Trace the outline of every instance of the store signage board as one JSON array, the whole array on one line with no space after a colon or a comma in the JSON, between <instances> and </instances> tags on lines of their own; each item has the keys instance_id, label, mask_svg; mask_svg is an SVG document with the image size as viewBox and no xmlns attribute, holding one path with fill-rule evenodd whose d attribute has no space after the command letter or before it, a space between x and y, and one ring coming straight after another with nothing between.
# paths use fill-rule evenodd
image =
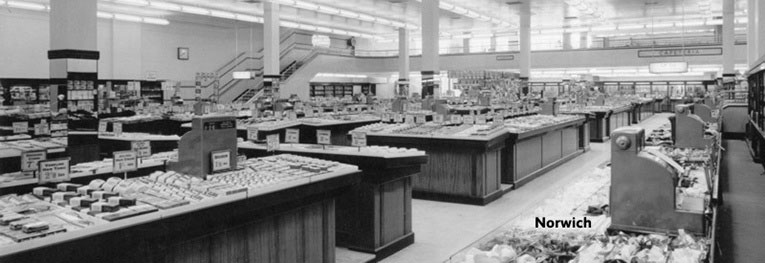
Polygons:
<instances>
[{"instance_id":1,"label":"store signage board","mask_svg":"<svg viewBox=\"0 0 765 263\"><path fill-rule=\"evenodd\" d=\"M147 157L151 155L151 146L149 141L132 141L131 144L131 150L135 152L136 152L138 157Z\"/></svg>"},{"instance_id":2,"label":"store signage board","mask_svg":"<svg viewBox=\"0 0 765 263\"><path fill-rule=\"evenodd\" d=\"M451 115L451 123L455 124L459 124L462 123L462 116L454 114L455 115Z\"/></svg>"},{"instance_id":3,"label":"store signage board","mask_svg":"<svg viewBox=\"0 0 765 263\"><path fill-rule=\"evenodd\" d=\"M68 129L67 124L66 122L58 122L56 123L51 123L51 128L49 128L53 131L67 130Z\"/></svg>"},{"instance_id":4,"label":"store signage board","mask_svg":"<svg viewBox=\"0 0 765 263\"><path fill-rule=\"evenodd\" d=\"M683 73L688 72L688 62L661 62L657 63L649 63L649 72L654 74L671 73Z\"/></svg>"},{"instance_id":5,"label":"store signage board","mask_svg":"<svg viewBox=\"0 0 765 263\"><path fill-rule=\"evenodd\" d=\"M513 60L515 59L514 55L497 55L496 58L496 60L500 61L505 60Z\"/></svg>"},{"instance_id":6,"label":"store signage board","mask_svg":"<svg viewBox=\"0 0 765 263\"><path fill-rule=\"evenodd\" d=\"M406 115L405 117L405 121L403 121L407 124L411 124L414 123L414 116L412 115Z\"/></svg>"},{"instance_id":7,"label":"store signage board","mask_svg":"<svg viewBox=\"0 0 765 263\"><path fill-rule=\"evenodd\" d=\"M33 171L37 171L39 167L39 162L46 160L47 154L46 156L46 151L31 151L23 152L21 156L21 171L26 172Z\"/></svg>"},{"instance_id":8,"label":"store signage board","mask_svg":"<svg viewBox=\"0 0 765 263\"><path fill-rule=\"evenodd\" d=\"M13 131L14 134L24 134L28 133L28 123L27 121L23 121L21 122L14 122L12 123Z\"/></svg>"},{"instance_id":9,"label":"store signage board","mask_svg":"<svg viewBox=\"0 0 765 263\"><path fill-rule=\"evenodd\" d=\"M299 129L286 129L285 134L285 143L299 143Z\"/></svg>"},{"instance_id":10,"label":"store signage board","mask_svg":"<svg viewBox=\"0 0 765 263\"><path fill-rule=\"evenodd\" d=\"M222 150L220 151L215 151L211 152L211 157L212 171L213 173L217 172L224 171L231 169L230 158L231 158L230 151L228 150Z\"/></svg>"},{"instance_id":11,"label":"store signage board","mask_svg":"<svg viewBox=\"0 0 765 263\"><path fill-rule=\"evenodd\" d=\"M722 55L722 48L676 48L672 49L660 49L642 50L638 50L638 57L668 57L691 56L711 56Z\"/></svg>"},{"instance_id":12,"label":"store signage board","mask_svg":"<svg viewBox=\"0 0 765 263\"><path fill-rule=\"evenodd\" d=\"M415 123L420 124L422 124L426 123L426 116L424 115L419 115L415 116Z\"/></svg>"},{"instance_id":13,"label":"store signage board","mask_svg":"<svg viewBox=\"0 0 765 263\"><path fill-rule=\"evenodd\" d=\"M137 153L133 151L119 151L113 153L113 173L125 173L138 170L137 161Z\"/></svg>"},{"instance_id":14,"label":"store signage board","mask_svg":"<svg viewBox=\"0 0 765 263\"><path fill-rule=\"evenodd\" d=\"M437 114L432 117L434 117L433 121L434 123L438 123L439 124L444 122L444 115L438 114Z\"/></svg>"},{"instance_id":15,"label":"store signage board","mask_svg":"<svg viewBox=\"0 0 765 263\"><path fill-rule=\"evenodd\" d=\"M118 123L113 123L113 131L115 135L116 136L120 136L122 133L122 123L116 122Z\"/></svg>"},{"instance_id":16,"label":"store signage board","mask_svg":"<svg viewBox=\"0 0 765 263\"><path fill-rule=\"evenodd\" d=\"M278 150L280 147L279 134L269 134L271 135L267 135L266 142L267 140L267 152L272 152Z\"/></svg>"},{"instance_id":17,"label":"store signage board","mask_svg":"<svg viewBox=\"0 0 765 263\"><path fill-rule=\"evenodd\" d=\"M317 130L317 143L320 144L328 145L331 144L331 131L329 130Z\"/></svg>"},{"instance_id":18,"label":"store signage board","mask_svg":"<svg viewBox=\"0 0 765 263\"><path fill-rule=\"evenodd\" d=\"M63 158L61 159L55 159L42 161L38 162L38 182L41 184L55 182L61 182L70 180L70 173L69 158Z\"/></svg>"},{"instance_id":19,"label":"store signage board","mask_svg":"<svg viewBox=\"0 0 765 263\"><path fill-rule=\"evenodd\" d=\"M475 120L473 115L465 115L462 117L463 123L468 124L474 124L474 122Z\"/></svg>"},{"instance_id":20,"label":"store signage board","mask_svg":"<svg viewBox=\"0 0 765 263\"><path fill-rule=\"evenodd\" d=\"M359 147L366 147L367 145L367 137L366 133L362 132L352 132L351 135L352 142L352 146Z\"/></svg>"},{"instance_id":21,"label":"store signage board","mask_svg":"<svg viewBox=\"0 0 765 263\"><path fill-rule=\"evenodd\" d=\"M475 124L486 124L487 122L487 120L486 115L478 115L476 116L475 117Z\"/></svg>"},{"instance_id":22,"label":"store signage board","mask_svg":"<svg viewBox=\"0 0 765 263\"><path fill-rule=\"evenodd\" d=\"M248 126L247 129L247 136L248 140L255 141L259 140L258 139L258 128L253 126Z\"/></svg>"}]
</instances>

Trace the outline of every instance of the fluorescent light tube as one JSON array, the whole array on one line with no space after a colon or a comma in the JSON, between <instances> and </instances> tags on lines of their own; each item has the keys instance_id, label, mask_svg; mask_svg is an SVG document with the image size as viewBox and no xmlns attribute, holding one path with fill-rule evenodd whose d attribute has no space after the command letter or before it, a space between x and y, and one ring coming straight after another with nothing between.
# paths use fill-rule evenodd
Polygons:
<instances>
[{"instance_id":1,"label":"fluorescent light tube","mask_svg":"<svg viewBox=\"0 0 765 263\"><path fill-rule=\"evenodd\" d=\"M115 0L116 3L131 5L140 6L144 6L149 5L149 2L145 0Z\"/></svg>"},{"instance_id":2,"label":"fluorescent light tube","mask_svg":"<svg viewBox=\"0 0 765 263\"><path fill-rule=\"evenodd\" d=\"M326 6L319 6L319 11L324 13L333 14L339 14L340 12L340 10L332 7Z\"/></svg>"},{"instance_id":3,"label":"fluorescent light tube","mask_svg":"<svg viewBox=\"0 0 765 263\"><path fill-rule=\"evenodd\" d=\"M154 8L172 11L181 11L181 7L180 5L164 2L151 1L149 5Z\"/></svg>"},{"instance_id":4,"label":"fluorescent light tube","mask_svg":"<svg viewBox=\"0 0 765 263\"><path fill-rule=\"evenodd\" d=\"M262 18L257 17L249 15L236 14L236 19L242 21L257 23L261 23L262 22Z\"/></svg>"},{"instance_id":5,"label":"fluorescent light tube","mask_svg":"<svg viewBox=\"0 0 765 263\"><path fill-rule=\"evenodd\" d=\"M46 6L42 4L26 2L14 1L7 1L7 6L14 8L15 8L40 11L46 9Z\"/></svg>"},{"instance_id":6,"label":"fluorescent light tube","mask_svg":"<svg viewBox=\"0 0 765 263\"><path fill-rule=\"evenodd\" d=\"M144 17L143 20L144 23L160 25L168 25L169 23L169 21L165 19L156 18Z\"/></svg>"},{"instance_id":7,"label":"fluorescent light tube","mask_svg":"<svg viewBox=\"0 0 765 263\"><path fill-rule=\"evenodd\" d=\"M281 21L280 24L280 26L290 28L298 28L299 26L299 24L297 23L286 21Z\"/></svg>"},{"instance_id":8,"label":"fluorescent light tube","mask_svg":"<svg viewBox=\"0 0 765 263\"><path fill-rule=\"evenodd\" d=\"M187 13L203 15L208 15L210 14L210 10L203 8L196 7L190 6L182 6L182 11Z\"/></svg>"},{"instance_id":9,"label":"fluorescent light tube","mask_svg":"<svg viewBox=\"0 0 765 263\"><path fill-rule=\"evenodd\" d=\"M215 10L210 10L210 15L216 17L230 19L236 19L236 14L230 12Z\"/></svg>"},{"instance_id":10,"label":"fluorescent light tube","mask_svg":"<svg viewBox=\"0 0 765 263\"><path fill-rule=\"evenodd\" d=\"M114 19L119 20L133 22L142 22L142 18L137 16L128 15L122 14L114 14Z\"/></svg>"},{"instance_id":11,"label":"fluorescent light tube","mask_svg":"<svg viewBox=\"0 0 765 263\"><path fill-rule=\"evenodd\" d=\"M105 12L97 11L97 17L99 18L110 19L114 18L113 14Z\"/></svg>"},{"instance_id":12,"label":"fluorescent light tube","mask_svg":"<svg viewBox=\"0 0 765 263\"><path fill-rule=\"evenodd\" d=\"M313 10L318 10L319 8L319 6L315 4L302 1L295 1L295 6L302 9Z\"/></svg>"},{"instance_id":13,"label":"fluorescent light tube","mask_svg":"<svg viewBox=\"0 0 765 263\"><path fill-rule=\"evenodd\" d=\"M375 18L369 15L363 14L359 14L358 19L363 21L374 22L375 20Z\"/></svg>"}]
</instances>

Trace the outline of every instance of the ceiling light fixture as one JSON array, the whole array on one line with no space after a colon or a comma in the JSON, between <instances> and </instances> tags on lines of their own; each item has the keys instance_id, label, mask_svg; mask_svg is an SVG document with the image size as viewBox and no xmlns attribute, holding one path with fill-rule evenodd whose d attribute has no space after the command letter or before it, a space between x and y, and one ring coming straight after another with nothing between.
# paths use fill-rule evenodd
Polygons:
<instances>
[{"instance_id":1,"label":"ceiling light fixture","mask_svg":"<svg viewBox=\"0 0 765 263\"><path fill-rule=\"evenodd\" d=\"M114 14L114 19L117 20L132 22L141 22L143 21L141 17L137 16L121 14Z\"/></svg>"},{"instance_id":2,"label":"ceiling light fixture","mask_svg":"<svg viewBox=\"0 0 765 263\"><path fill-rule=\"evenodd\" d=\"M216 17L228 19L236 19L236 14L230 12L215 10L210 10L210 15Z\"/></svg>"},{"instance_id":3,"label":"ceiling light fixture","mask_svg":"<svg viewBox=\"0 0 765 263\"><path fill-rule=\"evenodd\" d=\"M171 11L181 11L181 7L180 5L164 2L153 1L149 3L150 8L151 7L161 9Z\"/></svg>"},{"instance_id":4,"label":"ceiling light fixture","mask_svg":"<svg viewBox=\"0 0 765 263\"><path fill-rule=\"evenodd\" d=\"M141 19L144 23L160 25L168 25L169 23L169 21L165 19L157 18L153 18L145 17Z\"/></svg>"},{"instance_id":5,"label":"ceiling light fixture","mask_svg":"<svg viewBox=\"0 0 765 263\"><path fill-rule=\"evenodd\" d=\"M124 4L128 5L141 6L145 6L149 5L149 1L145 0L115 0L116 3Z\"/></svg>"},{"instance_id":6,"label":"ceiling light fixture","mask_svg":"<svg viewBox=\"0 0 765 263\"><path fill-rule=\"evenodd\" d=\"M182 11L186 13L196 14L201 15L208 15L210 14L210 10L203 8L196 7L190 6L182 6Z\"/></svg>"},{"instance_id":7,"label":"ceiling light fixture","mask_svg":"<svg viewBox=\"0 0 765 263\"><path fill-rule=\"evenodd\" d=\"M39 11L44 10L46 10L46 6L42 4L26 2L14 1L7 1L6 4L8 7L15 8L31 10Z\"/></svg>"}]
</instances>

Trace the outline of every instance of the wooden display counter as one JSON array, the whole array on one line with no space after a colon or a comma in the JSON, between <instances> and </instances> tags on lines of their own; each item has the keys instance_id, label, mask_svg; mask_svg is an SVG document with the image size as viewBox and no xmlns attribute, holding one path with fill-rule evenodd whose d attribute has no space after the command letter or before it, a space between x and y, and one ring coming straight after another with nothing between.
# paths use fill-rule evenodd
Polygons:
<instances>
[{"instance_id":1,"label":"wooden display counter","mask_svg":"<svg viewBox=\"0 0 765 263\"><path fill-rule=\"evenodd\" d=\"M633 107L631 113L631 124L637 124L653 115L654 109L655 100L651 99L641 100L641 101L637 103L633 103Z\"/></svg>"},{"instance_id":2,"label":"wooden display counter","mask_svg":"<svg viewBox=\"0 0 765 263\"><path fill-rule=\"evenodd\" d=\"M522 133L511 133L502 152L502 184L513 184L516 188L530 181L548 171L583 153L588 148L588 144L582 141L590 140L586 135L588 129L585 117L581 117L570 121Z\"/></svg>"},{"instance_id":3,"label":"wooden display counter","mask_svg":"<svg viewBox=\"0 0 765 263\"><path fill-rule=\"evenodd\" d=\"M631 120L632 106L626 106L613 109L608 119L607 119L609 127L606 131L605 136L606 137L610 136L611 133L618 128L631 125L632 121Z\"/></svg>"},{"instance_id":4,"label":"wooden display counter","mask_svg":"<svg viewBox=\"0 0 765 263\"><path fill-rule=\"evenodd\" d=\"M587 113L589 128L589 136L591 142L604 142L609 140L610 133L617 128L631 125L632 106L624 106L622 107L615 108L608 110L592 110ZM561 112L564 114L585 114L580 112L571 112L573 113Z\"/></svg>"},{"instance_id":5,"label":"wooden display counter","mask_svg":"<svg viewBox=\"0 0 765 263\"><path fill-rule=\"evenodd\" d=\"M181 138L176 135L166 135L140 134L124 133L120 136L99 136L98 138L100 146L100 153L102 158L110 157L113 152L131 150L133 142L148 141L151 147L151 154L155 153L172 151L178 148L178 142Z\"/></svg>"},{"instance_id":6,"label":"wooden display counter","mask_svg":"<svg viewBox=\"0 0 765 263\"><path fill-rule=\"evenodd\" d=\"M338 246L373 254L376 256L375 260L380 260L414 243L414 233L412 229L412 179L421 171L421 165L427 162L427 155L422 151L388 154L356 151L357 147L308 145L304 144L281 144L280 149L268 154L266 145L244 142L239 144L239 151L249 158L260 157L274 154L287 153L357 165L361 170L361 183L352 187L352 190L345 193L338 198L336 206L336 230Z\"/></svg>"},{"instance_id":7,"label":"wooden display counter","mask_svg":"<svg viewBox=\"0 0 765 263\"><path fill-rule=\"evenodd\" d=\"M422 166L422 170L419 176L413 178L413 198L479 205L485 205L501 197L509 187L504 189L500 181L501 177L502 150L509 135L506 131L502 130L485 136L463 137L451 137L375 134L371 133L367 134L367 143L371 145L385 145L397 147L414 148L426 151L428 156L428 162Z\"/></svg>"},{"instance_id":8,"label":"wooden display counter","mask_svg":"<svg viewBox=\"0 0 765 263\"><path fill-rule=\"evenodd\" d=\"M352 120L322 120L316 123L302 119L302 124L300 127L300 143L315 144L317 143L317 135L316 137L317 130L329 130L331 133L331 145L339 145L350 146L351 141L347 135L351 130L370 124L380 122L381 118L376 118L372 119Z\"/></svg>"},{"instance_id":9,"label":"wooden display counter","mask_svg":"<svg viewBox=\"0 0 765 263\"><path fill-rule=\"evenodd\" d=\"M360 180L356 169L320 176L324 179L271 192L243 192L207 201L147 214L110 223L5 246L0 251L0 262L225 262L335 262L335 198L346 192Z\"/></svg>"}]
</instances>

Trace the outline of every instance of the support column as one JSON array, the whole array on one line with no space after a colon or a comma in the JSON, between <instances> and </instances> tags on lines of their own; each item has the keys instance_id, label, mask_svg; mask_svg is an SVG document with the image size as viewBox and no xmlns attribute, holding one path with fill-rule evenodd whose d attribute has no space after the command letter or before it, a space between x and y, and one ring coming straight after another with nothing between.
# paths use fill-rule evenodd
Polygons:
<instances>
[{"instance_id":1,"label":"support column","mask_svg":"<svg viewBox=\"0 0 765 263\"><path fill-rule=\"evenodd\" d=\"M571 37L571 33L565 32L562 35L562 49L567 50L569 50L573 48Z\"/></svg>"},{"instance_id":2,"label":"support column","mask_svg":"<svg viewBox=\"0 0 765 263\"><path fill-rule=\"evenodd\" d=\"M97 47L97 0L68 0L66 1L50 1L50 49L48 53L51 83L50 94L51 111L57 112L81 110L93 112L96 117L99 110L98 91L97 86L99 53ZM70 156L70 164L92 161L101 159L99 155L100 150L97 135L76 137L69 135L61 135L68 137L69 146L68 152L77 154ZM91 121L84 121L77 128L83 130L97 131L98 119ZM58 124L65 124L66 120L61 122L51 121Z\"/></svg>"},{"instance_id":3,"label":"support column","mask_svg":"<svg viewBox=\"0 0 765 263\"><path fill-rule=\"evenodd\" d=\"M463 53L470 53L470 45L471 39L469 38L464 38L463 41Z\"/></svg>"},{"instance_id":4,"label":"support column","mask_svg":"<svg viewBox=\"0 0 765 263\"><path fill-rule=\"evenodd\" d=\"M264 13L264 29L263 66L264 98L270 99L274 107L273 111L282 111L276 101L280 98L279 89L280 76L279 59L279 23L279 4L271 1L263 1Z\"/></svg>"},{"instance_id":5,"label":"support column","mask_svg":"<svg viewBox=\"0 0 765 263\"><path fill-rule=\"evenodd\" d=\"M761 58L761 57L765 56L765 32L761 32L765 29L765 3L761 0L756 0L756 12L755 16L757 35L756 33L757 39L757 59Z\"/></svg>"},{"instance_id":6,"label":"support column","mask_svg":"<svg viewBox=\"0 0 765 263\"><path fill-rule=\"evenodd\" d=\"M723 53L723 75L730 74L735 74L734 61L735 54L734 47L735 38L734 31L734 22L735 18L734 9L735 0L723 0L723 12L722 41Z\"/></svg>"},{"instance_id":7,"label":"support column","mask_svg":"<svg viewBox=\"0 0 765 263\"><path fill-rule=\"evenodd\" d=\"M438 87L438 83L435 79L435 75L440 71L439 66L439 35L440 31L439 24L440 13L439 0L422 0L422 66L421 70L422 80L422 97L433 96Z\"/></svg>"},{"instance_id":8,"label":"support column","mask_svg":"<svg viewBox=\"0 0 765 263\"><path fill-rule=\"evenodd\" d=\"M758 54L757 47L757 34L758 29L756 20L757 8L757 4L758 0L748 0L747 3L747 59L749 68L752 68L759 57L756 55Z\"/></svg>"},{"instance_id":9,"label":"support column","mask_svg":"<svg viewBox=\"0 0 765 263\"><path fill-rule=\"evenodd\" d=\"M527 95L529 92L528 82L530 75L530 69L531 65L530 56L530 20L531 16L530 9L530 0L524 0L521 5L520 16L520 25L519 40L520 44L519 63L520 70L521 90L521 95Z\"/></svg>"},{"instance_id":10,"label":"support column","mask_svg":"<svg viewBox=\"0 0 765 263\"><path fill-rule=\"evenodd\" d=\"M399 53L398 66L399 70L398 89L395 93L396 97L402 96L403 97L408 97L409 93L409 81L410 67L409 46L410 42L409 31L405 28L399 28L398 32L399 40Z\"/></svg>"}]
</instances>

